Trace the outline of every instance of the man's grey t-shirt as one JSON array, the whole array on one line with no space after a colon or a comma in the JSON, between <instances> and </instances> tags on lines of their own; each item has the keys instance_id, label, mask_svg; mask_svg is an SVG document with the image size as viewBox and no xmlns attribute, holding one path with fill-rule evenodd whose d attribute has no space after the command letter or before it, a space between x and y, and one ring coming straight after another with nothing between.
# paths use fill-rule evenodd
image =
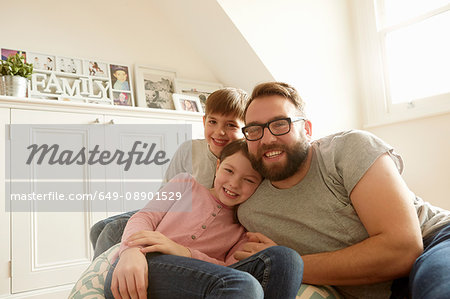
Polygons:
<instances>
[{"instance_id":1,"label":"man's grey t-shirt","mask_svg":"<svg viewBox=\"0 0 450 299\"><path fill-rule=\"evenodd\" d=\"M270 181L264 180L253 196L241 205L238 211L239 221L250 231L262 232L277 243L294 249L302 255L338 250L358 243L369 237L352 204L349 195L355 186L377 158L386 153L390 156L401 174L403 163L400 157L393 151L392 147L370 133L362 131L346 131L317 140L312 143L313 156L310 168L304 179L292 188L286 189L278 189L271 185ZM437 226L450 222L449 212L433 208L418 198L411 192L411 200L416 206L423 233L427 234ZM391 281L370 285L337 287L338 291L346 297L369 298L389 298Z\"/></svg>"}]
</instances>

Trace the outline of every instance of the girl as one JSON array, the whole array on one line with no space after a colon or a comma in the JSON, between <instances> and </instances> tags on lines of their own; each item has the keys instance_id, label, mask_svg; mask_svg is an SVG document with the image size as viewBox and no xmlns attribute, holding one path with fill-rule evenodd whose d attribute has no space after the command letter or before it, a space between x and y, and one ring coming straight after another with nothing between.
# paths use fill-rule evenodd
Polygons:
<instances>
[{"instance_id":1,"label":"girl","mask_svg":"<svg viewBox=\"0 0 450 299\"><path fill-rule=\"evenodd\" d=\"M236 139L223 149L217 165L214 187L209 190L198 183L189 174L179 174L160 190L160 194L180 195L179 201L160 201L156 204L148 205L129 220L123 234L119 260L110 268L105 285L105 298L147 298L147 293L152 299L165 298L294 298L301 284L303 266L300 256L293 250L279 246L273 246L237 263L233 255L246 241L245 230L236 220L234 207L248 199L254 192L263 178L250 165L246 141Z\"/></svg>"}]
</instances>

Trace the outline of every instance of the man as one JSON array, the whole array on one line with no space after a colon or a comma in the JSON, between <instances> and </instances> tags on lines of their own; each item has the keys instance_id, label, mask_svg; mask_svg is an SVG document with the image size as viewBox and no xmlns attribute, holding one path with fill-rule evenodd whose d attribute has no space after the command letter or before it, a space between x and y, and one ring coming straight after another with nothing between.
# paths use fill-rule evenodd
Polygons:
<instances>
[{"instance_id":1,"label":"man","mask_svg":"<svg viewBox=\"0 0 450 299\"><path fill-rule=\"evenodd\" d=\"M342 132L311 142L311 122L306 119L303 109L304 104L294 88L284 83L261 83L254 90L245 112L245 126L242 130L247 140L253 165L266 179L250 199L241 205L238 212L239 221L250 231L251 240L242 251L235 254L238 259L245 258L263 249L276 244L290 247L299 252L304 262L304 283L323 285L334 285L344 297L371 298L389 298L390 294L403 296L401 279L392 284L393 280L410 275L410 288L413 298L450 298L450 212L432 206L413 195L400 176L403 167L402 160L389 145L367 132L357 131Z\"/></svg>"}]
</instances>

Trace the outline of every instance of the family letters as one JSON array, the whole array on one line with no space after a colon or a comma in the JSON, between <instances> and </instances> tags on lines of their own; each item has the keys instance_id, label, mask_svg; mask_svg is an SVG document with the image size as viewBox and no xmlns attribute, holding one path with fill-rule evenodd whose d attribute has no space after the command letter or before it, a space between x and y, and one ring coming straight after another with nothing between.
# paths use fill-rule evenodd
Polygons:
<instances>
[{"instance_id":1,"label":"family letters","mask_svg":"<svg viewBox=\"0 0 450 299\"><path fill-rule=\"evenodd\" d=\"M31 79L31 95L49 95L73 97L78 98L108 99L109 82L102 80L94 80L90 77L82 77L71 79L63 77L58 77L53 73L48 74L42 73L33 73ZM72 81L72 84L68 81Z\"/></svg>"}]
</instances>

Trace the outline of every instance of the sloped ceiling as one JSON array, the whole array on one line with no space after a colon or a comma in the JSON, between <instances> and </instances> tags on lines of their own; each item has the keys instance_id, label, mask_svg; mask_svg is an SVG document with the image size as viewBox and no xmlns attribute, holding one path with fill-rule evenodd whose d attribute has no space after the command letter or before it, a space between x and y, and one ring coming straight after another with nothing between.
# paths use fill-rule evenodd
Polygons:
<instances>
[{"instance_id":1,"label":"sloped ceiling","mask_svg":"<svg viewBox=\"0 0 450 299\"><path fill-rule=\"evenodd\" d=\"M362 122L361 106L356 71L354 41L350 10L351 0L160 0L154 0L155 9L159 10L167 17L167 21L181 32L186 44L194 48L205 63L218 80L228 86L240 87L250 92L257 83L274 80L288 82L297 88L301 96L307 103L307 116L314 122L314 136L323 136L334 131L360 127Z\"/></svg>"},{"instance_id":2,"label":"sloped ceiling","mask_svg":"<svg viewBox=\"0 0 450 299\"><path fill-rule=\"evenodd\" d=\"M218 81L222 83L226 86L238 87L250 92L257 83L274 80L272 75L265 66L219 4L214 0L158 0L153 3L161 13L163 13L169 22L181 32L184 39L198 52L199 56L203 58Z\"/></svg>"}]
</instances>

